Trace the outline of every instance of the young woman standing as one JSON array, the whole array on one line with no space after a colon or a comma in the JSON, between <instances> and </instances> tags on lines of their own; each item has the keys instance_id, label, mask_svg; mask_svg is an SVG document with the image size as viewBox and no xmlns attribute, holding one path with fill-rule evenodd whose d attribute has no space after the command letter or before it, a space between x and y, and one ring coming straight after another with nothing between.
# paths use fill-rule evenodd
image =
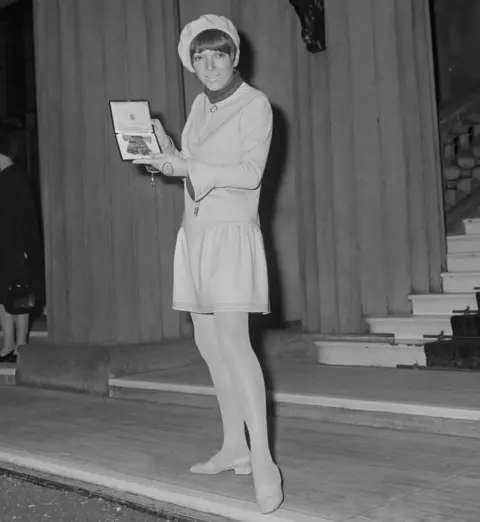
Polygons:
<instances>
[{"instance_id":1,"label":"young woman standing","mask_svg":"<svg viewBox=\"0 0 480 522\"><path fill-rule=\"evenodd\" d=\"M191 312L196 344L208 365L215 388L223 420L224 442L219 452L210 459L190 468L193 473L212 474L230 470L244 474L253 473L258 505L262 513L270 513L278 509L283 500L281 475L271 456L268 440L265 387L263 374L249 339L249 313L269 313L267 266L258 212L261 183L272 137L272 110L266 95L245 83L237 70L240 54L240 39L236 29L228 18L213 15L205 15L185 26L181 34L178 50L183 65L198 77L205 90L196 97L182 135L182 151L177 151L158 120L154 123L163 153L137 163L144 163L168 176L176 176L185 179L185 206L183 222L178 234L174 263L174 309ZM250 449L245 438L245 423L250 436Z\"/></svg>"}]
</instances>

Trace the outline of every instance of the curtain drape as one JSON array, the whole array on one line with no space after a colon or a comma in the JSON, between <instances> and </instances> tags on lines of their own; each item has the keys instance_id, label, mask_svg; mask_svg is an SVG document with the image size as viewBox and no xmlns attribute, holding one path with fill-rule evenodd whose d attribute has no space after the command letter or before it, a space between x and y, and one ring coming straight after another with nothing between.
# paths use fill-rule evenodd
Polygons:
<instances>
[{"instance_id":1,"label":"curtain drape","mask_svg":"<svg viewBox=\"0 0 480 522\"><path fill-rule=\"evenodd\" d=\"M111 125L108 102L112 99L149 99L154 115L160 115L171 133L177 138L185 118L181 72L176 53L178 34L178 13L176 0L37 0L35 4L37 85L42 190L45 221L49 324L49 338L54 343L106 344L159 341L167 337L180 337L187 327L183 317L171 310L172 253L182 208L182 196L180 186L159 180L153 189L148 177L140 174L141 168L120 161Z\"/></svg>"}]
</instances>

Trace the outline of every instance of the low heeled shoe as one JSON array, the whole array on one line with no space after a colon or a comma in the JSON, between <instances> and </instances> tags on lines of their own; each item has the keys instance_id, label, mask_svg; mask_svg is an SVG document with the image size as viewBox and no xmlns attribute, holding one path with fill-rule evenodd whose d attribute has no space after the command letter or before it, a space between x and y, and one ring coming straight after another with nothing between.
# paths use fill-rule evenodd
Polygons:
<instances>
[{"instance_id":1,"label":"low heeled shoe","mask_svg":"<svg viewBox=\"0 0 480 522\"><path fill-rule=\"evenodd\" d=\"M234 471L235 474L240 475L248 475L252 474L252 469L249 457L245 458L234 460L232 462L221 465L215 464L212 459L195 465L190 468L190 473L197 474L212 475L228 471Z\"/></svg>"}]
</instances>

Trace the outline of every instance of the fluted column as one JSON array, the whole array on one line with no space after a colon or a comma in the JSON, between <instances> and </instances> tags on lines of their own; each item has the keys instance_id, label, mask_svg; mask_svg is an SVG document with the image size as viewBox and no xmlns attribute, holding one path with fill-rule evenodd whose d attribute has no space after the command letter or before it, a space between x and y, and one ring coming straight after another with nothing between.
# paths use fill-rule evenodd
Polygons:
<instances>
[{"instance_id":1,"label":"fluted column","mask_svg":"<svg viewBox=\"0 0 480 522\"><path fill-rule=\"evenodd\" d=\"M299 140L302 144L302 172L297 179L297 192L302 284L304 291L303 322L307 330L328 333L358 333L366 330L365 317L410 313L408 295L412 292L437 292L441 290L441 274L445 255L445 240L431 38L428 0L326 0L327 50L325 54L305 56L305 51L297 39L298 59L299 106L304 122L298 125Z\"/></svg>"},{"instance_id":2,"label":"fluted column","mask_svg":"<svg viewBox=\"0 0 480 522\"><path fill-rule=\"evenodd\" d=\"M178 138L184 118L184 108L180 67L176 54L178 35L177 1L171 0L37 0L35 4L37 79L42 193L45 221L49 340L55 344L103 345L117 343L143 343L181 336L186 327L179 314L171 310L172 264L174 244L182 209L182 194L179 186L161 181L153 189L147 176L140 176L138 167L120 161L113 135L108 102L112 99L149 99L153 112L161 114L170 132Z\"/></svg>"}]
</instances>

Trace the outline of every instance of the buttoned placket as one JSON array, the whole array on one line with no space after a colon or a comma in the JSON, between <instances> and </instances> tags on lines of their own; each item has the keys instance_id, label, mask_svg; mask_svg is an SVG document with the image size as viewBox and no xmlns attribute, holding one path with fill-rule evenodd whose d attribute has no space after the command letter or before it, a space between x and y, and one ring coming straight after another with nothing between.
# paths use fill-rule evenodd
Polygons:
<instances>
[{"instance_id":1,"label":"buttoned placket","mask_svg":"<svg viewBox=\"0 0 480 522\"><path fill-rule=\"evenodd\" d=\"M219 110L217 104L212 104L209 110L205 119L206 120L204 126L202 136L203 141L207 140L207 135L206 131L213 118L215 113ZM194 208L194 216L197 217L199 212L200 204L200 202L196 202L196 204Z\"/></svg>"}]
</instances>

